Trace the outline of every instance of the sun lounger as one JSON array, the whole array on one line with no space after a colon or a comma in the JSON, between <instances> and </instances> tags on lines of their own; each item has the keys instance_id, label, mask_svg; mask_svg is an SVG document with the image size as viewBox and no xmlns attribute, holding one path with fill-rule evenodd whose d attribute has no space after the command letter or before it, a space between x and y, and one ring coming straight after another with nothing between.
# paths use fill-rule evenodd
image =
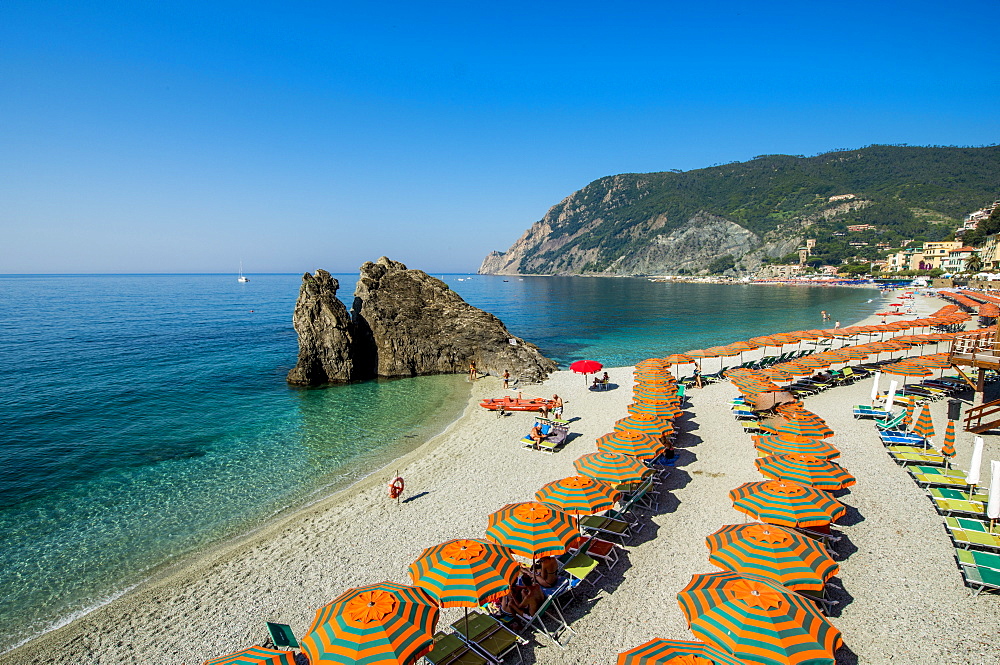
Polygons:
<instances>
[{"instance_id":1,"label":"sun lounger","mask_svg":"<svg viewBox=\"0 0 1000 665\"><path fill-rule=\"evenodd\" d=\"M472 611L450 625L457 635L474 649L487 656L493 663L502 663L505 656L512 652L516 652L521 660L519 646L528 643L494 617L477 611Z\"/></svg>"},{"instance_id":2,"label":"sun lounger","mask_svg":"<svg viewBox=\"0 0 1000 665\"><path fill-rule=\"evenodd\" d=\"M609 517L592 515L581 518L579 522L581 529L585 532L590 532L619 538L623 544L632 537L631 525L628 521Z\"/></svg>"},{"instance_id":3,"label":"sun lounger","mask_svg":"<svg viewBox=\"0 0 1000 665\"><path fill-rule=\"evenodd\" d=\"M988 501L988 493L980 489L970 496L969 492L966 490L947 488L932 488L928 490L928 494L932 497L948 499L967 500L985 503Z\"/></svg>"},{"instance_id":4,"label":"sun lounger","mask_svg":"<svg viewBox=\"0 0 1000 665\"><path fill-rule=\"evenodd\" d=\"M541 630L553 642L562 649L566 647L559 639L560 634L566 632L573 634L574 632L568 625L555 599L565 590L561 589L554 593L548 594L536 614L529 618L520 632L521 636L534 628ZM545 622L546 616L555 627L551 630ZM568 588L568 582L564 580L563 584Z\"/></svg>"},{"instance_id":5,"label":"sun lounger","mask_svg":"<svg viewBox=\"0 0 1000 665\"><path fill-rule=\"evenodd\" d=\"M539 420L539 424L541 424L541 431L545 438L540 441L536 441L531 438L530 434L519 440L523 447L541 451L543 452L552 453L565 442L568 436L568 428L563 426Z\"/></svg>"},{"instance_id":6,"label":"sun lounger","mask_svg":"<svg viewBox=\"0 0 1000 665\"><path fill-rule=\"evenodd\" d=\"M875 423L876 428L880 431L896 431L900 430L903 421L905 417L905 412L902 412L887 420L876 420Z\"/></svg>"},{"instance_id":7,"label":"sun lounger","mask_svg":"<svg viewBox=\"0 0 1000 665\"><path fill-rule=\"evenodd\" d=\"M854 406L853 413L853 417L856 419L863 419L872 418L880 420L884 420L893 417L891 413L882 408L871 407L862 405Z\"/></svg>"},{"instance_id":8,"label":"sun lounger","mask_svg":"<svg viewBox=\"0 0 1000 665\"><path fill-rule=\"evenodd\" d=\"M962 487L967 487L967 483L964 477L962 478L947 476L939 474L917 473L911 472L911 475L919 486L926 489L935 486L951 487L955 488Z\"/></svg>"},{"instance_id":9,"label":"sun lounger","mask_svg":"<svg viewBox=\"0 0 1000 665\"><path fill-rule=\"evenodd\" d=\"M593 558L603 561L607 566L609 570L614 568L619 561L618 548L613 542L597 538L593 536L580 536L575 539L569 544L568 551L574 554L578 552L582 547L586 547L586 553Z\"/></svg>"},{"instance_id":10,"label":"sun lounger","mask_svg":"<svg viewBox=\"0 0 1000 665\"><path fill-rule=\"evenodd\" d=\"M966 473L959 469L954 469L926 466L915 466L910 469L918 473L931 474L937 474L952 477L959 478L964 481L966 478Z\"/></svg>"},{"instance_id":11,"label":"sun lounger","mask_svg":"<svg viewBox=\"0 0 1000 665\"><path fill-rule=\"evenodd\" d=\"M978 547L985 548L996 551L1000 551L1000 535L986 532L974 531L948 526L948 530L957 547L967 549L973 547ZM946 518L947 520L956 518Z\"/></svg>"},{"instance_id":12,"label":"sun lounger","mask_svg":"<svg viewBox=\"0 0 1000 665\"><path fill-rule=\"evenodd\" d=\"M430 653L424 656L424 660L431 665L488 665L491 661L476 651L457 635L453 633L447 634L439 631L433 637L434 645Z\"/></svg>"},{"instance_id":13,"label":"sun lounger","mask_svg":"<svg viewBox=\"0 0 1000 665\"><path fill-rule=\"evenodd\" d=\"M589 556L588 551L594 539L588 539L575 553L569 552L557 558L561 566L561 570L569 576L569 587L571 594L576 587L585 582L596 588L595 582L604 576L597 570L598 564L597 560Z\"/></svg>"},{"instance_id":14,"label":"sun lounger","mask_svg":"<svg viewBox=\"0 0 1000 665\"><path fill-rule=\"evenodd\" d=\"M962 565L961 568L967 585L974 589L973 595L976 596L984 590L1000 590L1000 571L991 568L968 565Z\"/></svg>"},{"instance_id":15,"label":"sun lounger","mask_svg":"<svg viewBox=\"0 0 1000 665\"><path fill-rule=\"evenodd\" d=\"M986 519L986 503L979 501L973 501L961 499L947 499L936 497L931 497L939 513L946 516L962 515L969 516L979 519Z\"/></svg>"},{"instance_id":16,"label":"sun lounger","mask_svg":"<svg viewBox=\"0 0 1000 665\"><path fill-rule=\"evenodd\" d=\"M902 451L894 451L890 446L889 451L890 456L898 463L903 465L910 464L937 465L943 466L946 462L946 458L930 449L924 452Z\"/></svg>"},{"instance_id":17,"label":"sun lounger","mask_svg":"<svg viewBox=\"0 0 1000 665\"><path fill-rule=\"evenodd\" d=\"M977 566L983 568L990 568L1000 571L1000 554L976 550L956 549L955 553L960 565L968 565Z\"/></svg>"},{"instance_id":18,"label":"sun lounger","mask_svg":"<svg viewBox=\"0 0 1000 665\"><path fill-rule=\"evenodd\" d=\"M276 649L298 649L299 645L290 626L284 624L267 621L266 626L270 637L270 641Z\"/></svg>"}]
</instances>

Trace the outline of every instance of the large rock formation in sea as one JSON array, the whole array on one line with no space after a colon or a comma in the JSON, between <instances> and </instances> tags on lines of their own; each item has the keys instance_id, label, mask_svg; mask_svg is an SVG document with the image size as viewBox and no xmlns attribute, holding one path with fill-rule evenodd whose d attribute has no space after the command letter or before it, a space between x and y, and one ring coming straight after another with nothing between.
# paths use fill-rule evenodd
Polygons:
<instances>
[{"instance_id":1,"label":"large rock formation in sea","mask_svg":"<svg viewBox=\"0 0 1000 665\"><path fill-rule=\"evenodd\" d=\"M890 146L874 146L813 156L761 155L751 160L692 170L621 174L599 178L555 205L504 252L492 252L481 262L480 274L608 275L749 274L765 263L799 262L798 249L808 244L810 262L833 265L869 261L914 239L943 240L959 226L964 215L995 200L997 171L1000 167L1000 145L977 148Z\"/></svg>"},{"instance_id":2,"label":"large rock formation in sea","mask_svg":"<svg viewBox=\"0 0 1000 665\"><path fill-rule=\"evenodd\" d=\"M380 377L400 377L467 372L470 361L475 361L480 372L501 373L508 369L513 376L528 380L540 380L556 369L556 363L542 355L536 346L512 335L498 318L467 303L444 282L396 261L383 257L376 262L367 262L362 266L350 315L335 296L339 283L323 270L304 275L293 319L299 338L299 363L288 373L288 382L297 385L315 385Z\"/></svg>"}]
</instances>

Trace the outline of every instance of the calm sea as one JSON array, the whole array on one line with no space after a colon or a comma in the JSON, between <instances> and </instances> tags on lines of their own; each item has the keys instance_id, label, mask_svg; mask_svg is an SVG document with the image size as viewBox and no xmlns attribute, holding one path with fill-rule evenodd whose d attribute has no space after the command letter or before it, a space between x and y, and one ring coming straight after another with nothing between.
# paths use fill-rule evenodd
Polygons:
<instances>
[{"instance_id":1,"label":"calm sea","mask_svg":"<svg viewBox=\"0 0 1000 665\"><path fill-rule=\"evenodd\" d=\"M323 496L428 439L459 414L469 391L464 377L426 377L315 389L289 389L283 377L296 360L297 342L290 321L301 275L251 275L251 283L239 284L233 275L75 275L71 276L0 276L0 633L9 646L111 598L169 561L259 525L272 516ZM531 278L438 275L466 300L500 317L513 333L534 342L563 366L576 359L593 358L610 367L780 330L819 327L821 309L846 323L876 311L879 291L864 289L668 284L636 279ZM356 274L339 276L345 303L352 296Z\"/></svg>"}]
</instances>

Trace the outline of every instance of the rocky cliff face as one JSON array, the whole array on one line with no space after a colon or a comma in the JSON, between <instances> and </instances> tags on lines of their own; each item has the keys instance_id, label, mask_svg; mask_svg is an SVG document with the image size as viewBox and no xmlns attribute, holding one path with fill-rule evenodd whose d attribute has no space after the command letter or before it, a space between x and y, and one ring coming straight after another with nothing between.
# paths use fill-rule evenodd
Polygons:
<instances>
[{"instance_id":1,"label":"rocky cliff face","mask_svg":"<svg viewBox=\"0 0 1000 665\"><path fill-rule=\"evenodd\" d=\"M313 306L316 283L323 271L304 276L293 324L300 337L299 364L288 374L289 383L312 385L377 377L408 377L420 375L467 372L470 361L475 361L480 372L502 373L506 368L513 376L539 381L556 369L555 363L541 354L536 346L512 335L496 317L468 304L443 282L419 270L408 269L404 264L384 258L363 264L346 330L342 328L342 322L328 315L327 308ZM326 371L326 367L338 367L334 360L348 358L351 365L338 372ZM321 292L331 293L328 284Z\"/></svg>"},{"instance_id":2,"label":"rocky cliff face","mask_svg":"<svg viewBox=\"0 0 1000 665\"><path fill-rule=\"evenodd\" d=\"M298 364L288 373L287 380L292 385L316 385L324 383L352 381L355 377L354 362L351 351L354 343L351 319L345 306L337 297L339 282L324 270L317 270L315 275L304 274L293 316L293 325L298 335L299 349Z\"/></svg>"}]
</instances>

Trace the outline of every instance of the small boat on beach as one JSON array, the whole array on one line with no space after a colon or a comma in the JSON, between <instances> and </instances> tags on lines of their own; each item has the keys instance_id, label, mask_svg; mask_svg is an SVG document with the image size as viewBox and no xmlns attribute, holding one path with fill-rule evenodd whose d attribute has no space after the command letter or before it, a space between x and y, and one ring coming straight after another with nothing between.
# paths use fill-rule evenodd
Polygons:
<instances>
[{"instance_id":1,"label":"small boat on beach","mask_svg":"<svg viewBox=\"0 0 1000 665\"><path fill-rule=\"evenodd\" d=\"M480 404L483 408L493 411L547 411L553 408L554 401L541 398L533 398L529 399L521 398L502 397L500 398L490 398L482 400Z\"/></svg>"}]
</instances>

